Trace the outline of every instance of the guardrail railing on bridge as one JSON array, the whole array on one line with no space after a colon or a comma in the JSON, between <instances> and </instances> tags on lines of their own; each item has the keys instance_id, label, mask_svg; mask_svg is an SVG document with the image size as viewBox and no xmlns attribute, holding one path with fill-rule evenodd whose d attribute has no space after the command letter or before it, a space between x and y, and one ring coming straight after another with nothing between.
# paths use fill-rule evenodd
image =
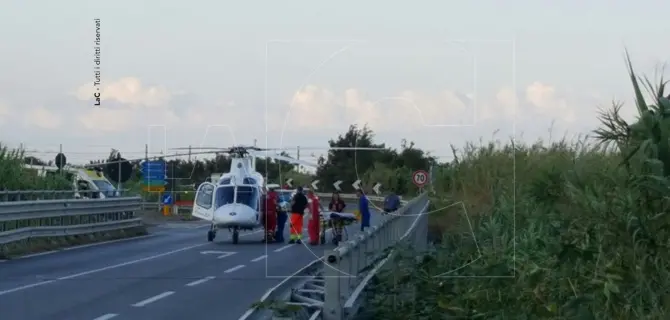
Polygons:
<instances>
[{"instance_id":1,"label":"guardrail railing on bridge","mask_svg":"<svg viewBox=\"0 0 670 320\"><path fill-rule=\"evenodd\" d=\"M401 209L391 214L378 225L372 227L352 240L341 243L340 245L284 281L274 291L267 293L258 306L249 310L240 320L263 319L284 319L335 320L350 319L358 313L365 300L363 296L364 289L373 277L395 253L393 248L401 242L406 243L419 250L425 250L428 244L427 233L427 214L425 214L429 204L427 194L423 194L406 203Z\"/></svg>"},{"instance_id":2,"label":"guardrail railing on bridge","mask_svg":"<svg viewBox=\"0 0 670 320\"><path fill-rule=\"evenodd\" d=\"M140 197L122 197L124 198L47 200L0 202L0 245L38 237L53 237L84 234L142 226L142 220L134 216L135 211L140 209L142 201Z\"/></svg>"}]
</instances>

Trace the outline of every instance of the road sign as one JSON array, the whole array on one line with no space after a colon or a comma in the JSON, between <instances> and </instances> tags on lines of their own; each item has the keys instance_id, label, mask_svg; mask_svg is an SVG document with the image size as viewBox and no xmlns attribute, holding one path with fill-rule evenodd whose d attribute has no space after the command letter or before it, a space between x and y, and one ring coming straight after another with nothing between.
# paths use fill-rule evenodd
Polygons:
<instances>
[{"instance_id":1,"label":"road sign","mask_svg":"<svg viewBox=\"0 0 670 320\"><path fill-rule=\"evenodd\" d=\"M153 171L147 174L143 174L143 179L146 180L151 180L162 181L166 180L166 176L164 173L160 172L153 172Z\"/></svg>"},{"instance_id":2,"label":"road sign","mask_svg":"<svg viewBox=\"0 0 670 320\"><path fill-rule=\"evenodd\" d=\"M319 180L316 180L311 183L312 189L316 191L317 189L318 191L318 186L317 186L319 182Z\"/></svg>"},{"instance_id":3,"label":"road sign","mask_svg":"<svg viewBox=\"0 0 670 320\"><path fill-rule=\"evenodd\" d=\"M142 178L143 190L150 192L164 192L166 183L166 165L165 161L158 160L156 161L144 161L141 165Z\"/></svg>"},{"instance_id":4,"label":"road sign","mask_svg":"<svg viewBox=\"0 0 670 320\"><path fill-rule=\"evenodd\" d=\"M427 184L429 175L428 174L425 170L418 170L413 173L412 178L413 183L418 187L421 188L426 184Z\"/></svg>"},{"instance_id":5,"label":"road sign","mask_svg":"<svg viewBox=\"0 0 670 320\"><path fill-rule=\"evenodd\" d=\"M165 205L172 205L173 201L173 198L171 194L167 193L162 196L162 203Z\"/></svg>"},{"instance_id":6,"label":"road sign","mask_svg":"<svg viewBox=\"0 0 670 320\"><path fill-rule=\"evenodd\" d=\"M290 178L286 180L286 184L291 188L293 187L292 183L293 181L294 180Z\"/></svg>"},{"instance_id":7,"label":"road sign","mask_svg":"<svg viewBox=\"0 0 670 320\"><path fill-rule=\"evenodd\" d=\"M154 186L146 185L142 187L143 191L148 192L164 192L165 190L165 186Z\"/></svg>"},{"instance_id":8,"label":"road sign","mask_svg":"<svg viewBox=\"0 0 670 320\"><path fill-rule=\"evenodd\" d=\"M382 185L380 183L376 183L374 187L373 188L374 192L378 195L380 194L380 190L379 190Z\"/></svg>"},{"instance_id":9,"label":"road sign","mask_svg":"<svg viewBox=\"0 0 670 320\"><path fill-rule=\"evenodd\" d=\"M58 153L55 158L55 163L58 168L61 169L66 165L67 161L67 157L62 153Z\"/></svg>"},{"instance_id":10,"label":"road sign","mask_svg":"<svg viewBox=\"0 0 670 320\"><path fill-rule=\"evenodd\" d=\"M141 167L141 171L144 173L150 171L165 171L166 165L165 161L159 160L155 161L146 161L142 162Z\"/></svg>"},{"instance_id":11,"label":"road sign","mask_svg":"<svg viewBox=\"0 0 670 320\"><path fill-rule=\"evenodd\" d=\"M339 180L337 181L333 184L334 188L338 191L341 191L340 184L344 182L343 181Z\"/></svg>"},{"instance_id":12,"label":"road sign","mask_svg":"<svg viewBox=\"0 0 670 320\"><path fill-rule=\"evenodd\" d=\"M359 190L360 188L360 186L361 180L357 180L351 185L355 188L353 189Z\"/></svg>"}]
</instances>

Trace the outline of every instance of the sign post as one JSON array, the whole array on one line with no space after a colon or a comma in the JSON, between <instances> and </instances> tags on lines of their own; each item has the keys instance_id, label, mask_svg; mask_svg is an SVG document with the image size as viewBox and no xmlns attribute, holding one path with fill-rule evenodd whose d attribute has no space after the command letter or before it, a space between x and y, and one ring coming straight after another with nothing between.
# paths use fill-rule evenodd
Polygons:
<instances>
[{"instance_id":1,"label":"sign post","mask_svg":"<svg viewBox=\"0 0 670 320\"><path fill-rule=\"evenodd\" d=\"M429 175L428 174L425 170L416 170L412 175L412 182L419 188L420 192L422 192L425 185L427 184Z\"/></svg>"},{"instance_id":2,"label":"sign post","mask_svg":"<svg viewBox=\"0 0 670 320\"><path fill-rule=\"evenodd\" d=\"M169 193L165 193L162 198L163 210L163 214L164 216L168 216L170 215L170 211L173 203L173 198L171 194Z\"/></svg>"}]
</instances>

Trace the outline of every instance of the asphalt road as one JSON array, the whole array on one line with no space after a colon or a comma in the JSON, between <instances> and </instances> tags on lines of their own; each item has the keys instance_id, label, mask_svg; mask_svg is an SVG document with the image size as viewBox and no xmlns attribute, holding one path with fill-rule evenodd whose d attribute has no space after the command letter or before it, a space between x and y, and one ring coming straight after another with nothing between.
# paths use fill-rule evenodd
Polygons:
<instances>
[{"instance_id":1,"label":"asphalt road","mask_svg":"<svg viewBox=\"0 0 670 320\"><path fill-rule=\"evenodd\" d=\"M322 256L324 250L333 249L333 244L314 247L303 244L262 244L262 231L241 233L239 244L233 246L228 230L220 230L214 243L206 242L207 224L181 224L159 226L153 234L142 238L86 246L47 254L0 262L0 320L87 320L126 319L130 320L165 319L227 319L236 320L241 316L270 289L312 261ZM358 232L359 225L351 225L349 229L349 238ZM372 218L373 226L383 218L374 212ZM307 239L306 230L303 239Z\"/></svg>"}]
</instances>

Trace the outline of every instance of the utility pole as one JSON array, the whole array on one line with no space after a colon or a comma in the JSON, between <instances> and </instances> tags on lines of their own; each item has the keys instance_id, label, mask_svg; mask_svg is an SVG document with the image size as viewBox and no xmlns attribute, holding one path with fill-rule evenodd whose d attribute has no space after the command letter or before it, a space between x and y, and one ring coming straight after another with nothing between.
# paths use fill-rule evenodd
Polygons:
<instances>
[{"instance_id":1,"label":"utility pole","mask_svg":"<svg viewBox=\"0 0 670 320\"><path fill-rule=\"evenodd\" d=\"M301 147L297 146L297 160L300 160L300 148ZM301 170L301 166L299 165L298 165L298 171L300 174Z\"/></svg>"},{"instance_id":2,"label":"utility pole","mask_svg":"<svg viewBox=\"0 0 670 320\"><path fill-rule=\"evenodd\" d=\"M145 161L148 161L149 159L149 151L148 144L145 144Z\"/></svg>"},{"instance_id":3,"label":"utility pole","mask_svg":"<svg viewBox=\"0 0 670 320\"><path fill-rule=\"evenodd\" d=\"M59 153L63 154L62 153L63 151L63 147L61 143L59 146ZM58 170L58 171L61 176L63 175L63 171L62 168ZM64 167L67 164L63 164Z\"/></svg>"},{"instance_id":4,"label":"utility pole","mask_svg":"<svg viewBox=\"0 0 670 320\"><path fill-rule=\"evenodd\" d=\"M188 158L188 162L191 162L191 154L192 150L191 145L189 145Z\"/></svg>"},{"instance_id":5,"label":"utility pole","mask_svg":"<svg viewBox=\"0 0 670 320\"><path fill-rule=\"evenodd\" d=\"M254 147L257 147L257 139L254 139Z\"/></svg>"}]
</instances>

